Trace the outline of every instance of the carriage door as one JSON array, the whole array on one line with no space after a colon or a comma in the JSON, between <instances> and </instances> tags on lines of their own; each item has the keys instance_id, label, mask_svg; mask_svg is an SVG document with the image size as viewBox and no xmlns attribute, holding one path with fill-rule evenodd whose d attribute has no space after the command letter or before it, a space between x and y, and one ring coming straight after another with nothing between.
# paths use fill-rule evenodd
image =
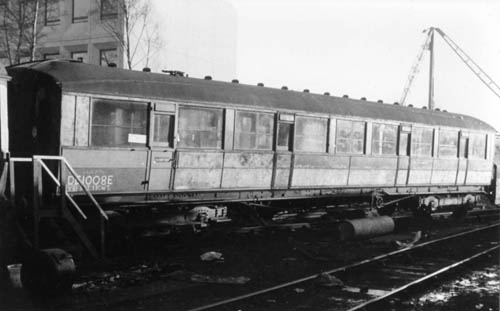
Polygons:
<instances>
[{"instance_id":1,"label":"carriage door","mask_svg":"<svg viewBox=\"0 0 500 311\"><path fill-rule=\"evenodd\" d=\"M175 116L176 105L169 103L154 103L150 113L150 142L151 150L149 184L148 191L166 191L171 189L171 178L174 154L173 146L174 142Z\"/></svg>"},{"instance_id":2,"label":"carriage door","mask_svg":"<svg viewBox=\"0 0 500 311\"><path fill-rule=\"evenodd\" d=\"M459 159L457 171L457 179L456 184L459 185L464 185L466 180L467 163L468 153L468 148L469 142L468 133L463 131L460 132L459 147Z\"/></svg>"}]
</instances>

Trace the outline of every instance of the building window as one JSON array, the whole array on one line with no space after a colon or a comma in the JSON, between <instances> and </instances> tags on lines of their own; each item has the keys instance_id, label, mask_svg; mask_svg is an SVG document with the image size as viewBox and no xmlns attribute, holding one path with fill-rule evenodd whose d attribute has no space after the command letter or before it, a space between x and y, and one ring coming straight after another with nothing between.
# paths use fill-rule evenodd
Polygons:
<instances>
[{"instance_id":1,"label":"building window","mask_svg":"<svg viewBox=\"0 0 500 311\"><path fill-rule=\"evenodd\" d=\"M469 150L468 157L471 158L480 158L485 159L486 157L486 135L482 134L469 134Z\"/></svg>"},{"instance_id":2,"label":"building window","mask_svg":"<svg viewBox=\"0 0 500 311\"><path fill-rule=\"evenodd\" d=\"M60 17L59 4L60 0L45 0L45 6L44 4L45 14L45 25L51 25L58 24L60 21Z\"/></svg>"},{"instance_id":3,"label":"building window","mask_svg":"<svg viewBox=\"0 0 500 311\"><path fill-rule=\"evenodd\" d=\"M209 148L218 149L222 148L222 109L190 108L184 107L179 109L179 140L178 147L205 148Z\"/></svg>"},{"instance_id":4,"label":"building window","mask_svg":"<svg viewBox=\"0 0 500 311\"><path fill-rule=\"evenodd\" d=\"M117 64L118 60L118 56L117 51L116 49L107 49L105 50L100 50L100 65L103 66L107 66L111 64Z\"/></svg>"},{"instance_id":5,"label":"building window","mask_svg":"<svg viewBox=\"0 0 500 311\"><path fill-rule=\"evenodd\" d=\"M43 59L45 60L49 60L56 59L60 58L59 53L47 53L43 54Z\"/></svg>"},{"instance_id":6,"label":"building window","mask_svg":"<svg viewBox=\"0 0 500 311\"><path fill-rule=\"evenodd\" d=\"M398 127L394 125L390 125L374 123L372 127L372 155L395 155L397 146L397 131Z\"/></svg>"},{"instance_id":7,"label":"building window","mask_svg":"<svg viewBox=\"0 0 500 311\"><path fill-rule=\"evenodd\" d=\"M440 130L439 135L438 157L452 158L456 158L458 154L458 132L450 130Z\"/></svg>"},{"instance_id":8,"label":"building window","mask_svg":"<svg viewBox=\"0 0 500 311\"><path fill-rule=\"evenodd\" d=\"M153 141L154 145L159 145L169 147L173 147L174 120L174 116L169 114L160 114L156 113L154 116L153 127Z\"/></svg>"},{"instance_id":9,"label":"building window","mask_svg":"<svg viewBox=\"0 0 500 311\"><path fill-rule=\"evenodd\" d=\"M258 150L272 150L273 134L274 119L272 114L265 113L245 112L238 111L236 114L235 129L235 149Z\"/></svg>"},{"instance_id":10,"label":"building window","mask_svg":"<svg viewBox=\"0 0 500 311\"><path fill-rule=\"evenodd\" d=\"M297 117L296 121L295 144L295 151L318 152L326 152L327 130L327 119L318 118L302 117Z\"/></svg>"},{"instance_id":11,"label":"building window","mask_svg":"<svg viewBox=\"0 0 500 311\"><path fill-rule=\"evenodd\" d=\"M81 61L79 62L87 63L88 61L88 55L86 51L82 51L84 52L72 52L71 54L71 58L74 60Z\"/></svg>"},{"instance_id":12,"label":"building window","mask_svg":"<svg viewBox=\"0 0 500 311\"><path fill-rule=\"evenodd\" d=\"M337 153L344 154L364 154L365 127L365 122L359 121L337 120L336 141L336 149Z\"/></svg>"},{"instance_id":13,"label":"building window","mask_svg":"<svg viewBox=\"0 0 500 311\"><path fill-rule=\"evenodd\" d=\"M73 4L72 9L73 7L72 15L73 19L73 23L82 22L86 22L88 18L88 11L89 1L87 0L73 0Z\"/></svg>"},{"instance_id":14,"label":"building window","mask_svg":"<svg viewBox=\"0 0 500 311\"><path fill-rule=\"evenodd\" d=\"M111 18L115 18L117 17L118 9L118 0L101 0L101 19Z\"/></svg>"},{"instance_id":15,"label":"building window","mask_svg":"<svg viewBox=\"0 0 500 311\"><path fill-rule=\"evenodd\" d=\"M412 156L421 157L431 157L432 155L433 133L433 129L427 128L421 128L415 127L412 129L411 153Z\"/></svg>"},{"instance_id":16,"label":"building window","mask_svg":"<svg viewBox=\"0 0 500 311\"><path fill-rule=\"evenodd\" d=\"M104 100L101 99L93 101L92 108L92 119L91 146L98 146L121 147L128 146L145 146L147 141L147 107L145 103L137 103L113 100Z\"/></svg>"}]
</instances>

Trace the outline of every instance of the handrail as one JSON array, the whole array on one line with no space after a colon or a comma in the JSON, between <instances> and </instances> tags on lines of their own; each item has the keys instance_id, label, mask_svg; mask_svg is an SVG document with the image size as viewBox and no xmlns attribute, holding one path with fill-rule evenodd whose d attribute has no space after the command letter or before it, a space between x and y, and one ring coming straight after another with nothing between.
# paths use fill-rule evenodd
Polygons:
<instances>
[{"instance_id":1,"label":"handrail","mask_svg":"<svg viewBox=\"0 0 500 311\"><path fill-rule=\"evenodd\" d=\"M61 183L55 175L54 175L43 161L44 160L51 160L60 161L65 164L71 174L78 183L85 193L91 200L93 204L98 210L100 214L105 220L109 220L109 218L105 212L95 198L87 188L80 180L77 176L76 172L65 158L61 156L37 155L32 158L22 157L10 157L10 161L14 163L17 162L21 162L25 163L32 162L34 158L40 164L43 170L45 171L58 187L61 187ZM64 194L82 217L86 221L87 217L85 214L74 200L71 195L65 189Z\"/></svg>"},{"instance_id":2,"label":"handrail","mask_svg":"<svg viewBox=\"0 0 500 311\"><path fill-rule=\"evenodd\" d=\"M37 160L41 165L42 167L59 187L61 187L61 184L48 168L42 160L50 160L61 161L66 167L71 174L86 194L90 199L101 215L105 220L109 220L109 218L105 212L95 198L87 188L81 181L78 177L78 175L76 172L65 158L61 156L34 156L33 158ZM64 189L64 194L85 220L87 217L84 213L79 207L70 194ZM62 171L61 173L61 179L62 177Z\"/></svg>"},{"instance_id":3,"label":"handrail","mask_svg":"<svg viewBox=\"0 0 500 311\"><path fill-rule=\"evenodd\" d=\"M40 163L42 167L45 171L52 179L57 186L61 188L61 184L59 181L53 174L43 161L43 160L37 157L36 159L38 163ZM68 193L65 189L64 194L69 200L84 220L88 220L86 215L81 209L78 205L73 199L69 193ZM49 159L52 160L57 160L55 159Z\"/></svg>"},{"instance_id":4,"label":"handrail","mask_svg":"<svg viewBox=\"0 0 500 311\"><path fill-rule=\"evenodd\" d=\"M67 161L64 157L61 157L64 163L75 179L82 188L87 195L91 200L98 210L103 218L106 220L110 220L108 216L102 208L95 198L87 188L81 181L77 176L76 172Z\"/></svg>"}]
</instances>

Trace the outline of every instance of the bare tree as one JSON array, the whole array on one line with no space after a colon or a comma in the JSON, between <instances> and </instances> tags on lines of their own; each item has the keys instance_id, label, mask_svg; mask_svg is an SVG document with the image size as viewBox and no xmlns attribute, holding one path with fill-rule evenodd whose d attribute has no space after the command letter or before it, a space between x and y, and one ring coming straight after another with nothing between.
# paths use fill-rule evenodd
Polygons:
<instances>
[{"instance_id":1,"label":"bare tree","mask_svg":"<svg viewBox=\"0 0 500 311\"><path fill-rule=\"evenodd\" d=\"M1 35L0 40L0 51L5 59L6 57L10 65L19 63L24 59L34 60L36 56L37 41L43 36L40 25L41 19L40 0L2 0L0 3L0 31Z\"/></svg>"},{"instance_id":2,"label":"bare tree","mask_svg":"<svg viewBox=\"0 0 500 311\"><path fill-rule=\"evenodd\" d=\"M101 13L111 8L116 9L118 18L102 18L102 24L104 29L113 36L120 45L123 50L126 64L128 69L132 69L141 64L148 64L151 56L158 52L162 45L159 35L158 27L152 19L150 0L97 0L100 7Z\"/></svg>"}]
</instances>

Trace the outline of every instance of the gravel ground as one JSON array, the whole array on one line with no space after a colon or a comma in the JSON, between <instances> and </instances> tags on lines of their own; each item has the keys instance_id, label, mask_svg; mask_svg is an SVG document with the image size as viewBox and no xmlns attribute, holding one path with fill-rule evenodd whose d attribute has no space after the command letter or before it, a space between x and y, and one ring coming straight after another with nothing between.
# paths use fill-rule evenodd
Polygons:
<instances>
[{"instance_id":1,"label":"gravel ground","mask_svg":"<svg viewBox=\"0 0 500 311\"><path fill-rule=\"evenodd\" d=\"M93 310L179 310L258 289L313 274L359 260L397 249L396 241L408 241L413 239L415 232L419 230L423 232L423 241L466 229L479 224L474 219L473 223L446 221L430 223L426 221L412 221L401 226L399 230L393 234L371 240L340 242L333 226L316 229L266 231L256 234L226 234L218 232L201 236L185 235L164 239L152 239L127 246L127 256L115 258L99 265L81 266L73 292L63 298L53 299L28 297L18 291L14 291L6 295L0 295L0 310L15 310L19 308L27 310L88 310L90 305ZM223 259L211 261L202 261L199 256L210 251L222 253ZM427 300L413 302L425 311ZM487 311L486 303L478 302L483 304Z\"/></svg>"}]
</instances>

